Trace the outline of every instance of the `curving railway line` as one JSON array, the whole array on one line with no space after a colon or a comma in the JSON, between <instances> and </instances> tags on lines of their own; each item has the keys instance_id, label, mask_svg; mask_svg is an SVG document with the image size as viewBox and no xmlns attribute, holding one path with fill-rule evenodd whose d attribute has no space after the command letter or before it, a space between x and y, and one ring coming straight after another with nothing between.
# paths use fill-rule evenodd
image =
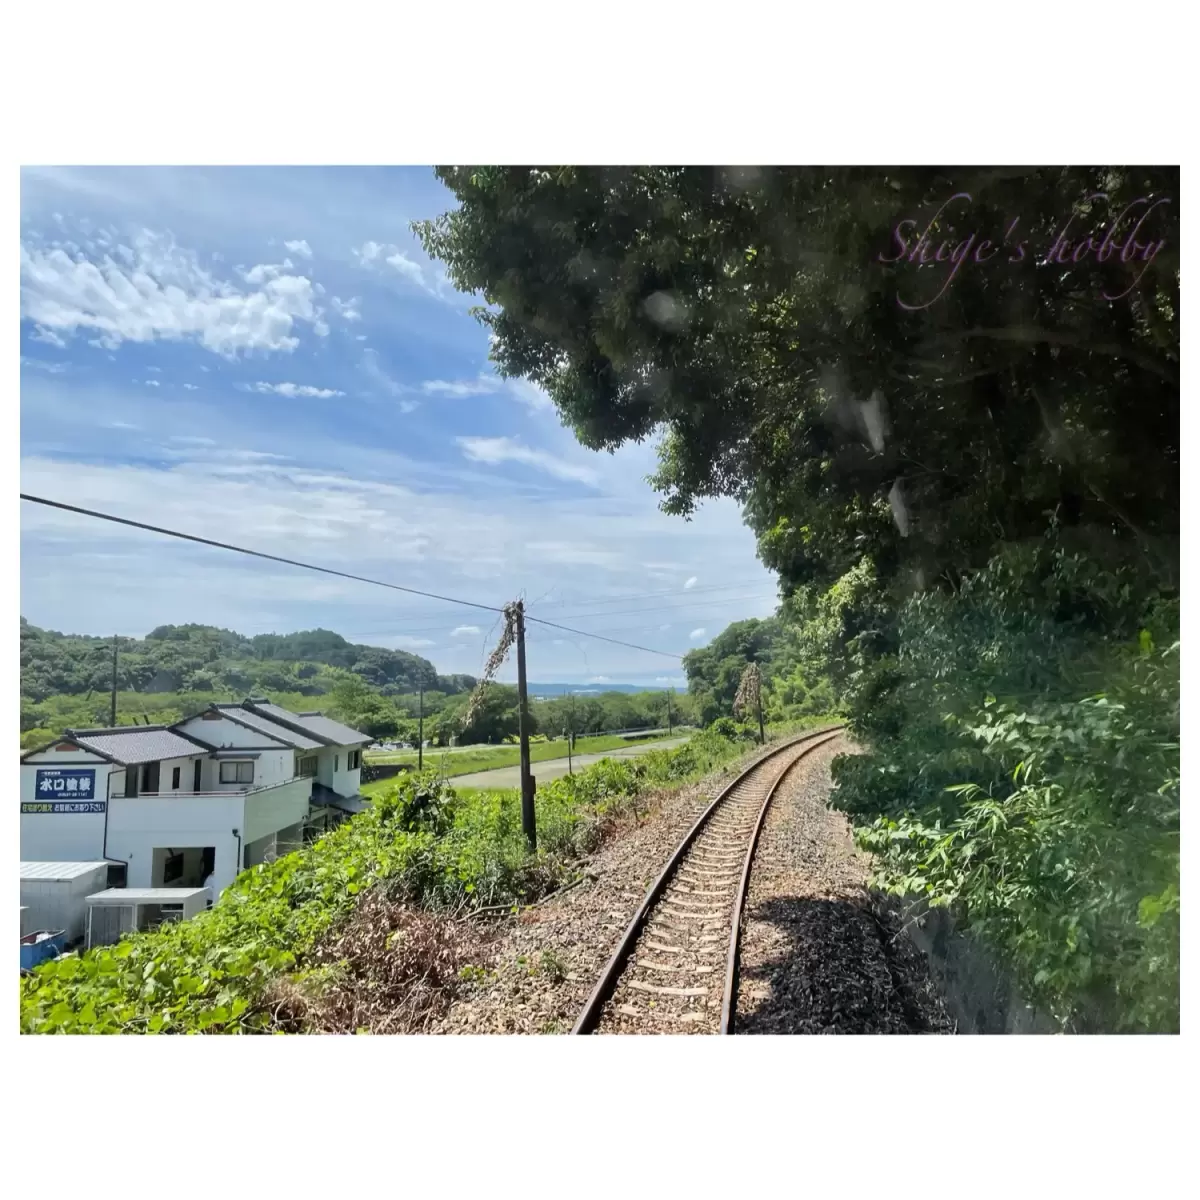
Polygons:
<instances>
[{"instance_id":1,"label":"curving railway line","mask_svg":"<svg viewBox=\"0 0 1200 1200\"><path fill-rule=\"evenodd\" d=\"M839 725L808 733L772 748L755 760L713 800L686 834L646 894L576 1022L572 1033L732 1033L736 1011L738 951L743 901L746 896L758 834L771 799L793 768L813 750L840 736L844 727Z\"/></svg>"}]
</instances>

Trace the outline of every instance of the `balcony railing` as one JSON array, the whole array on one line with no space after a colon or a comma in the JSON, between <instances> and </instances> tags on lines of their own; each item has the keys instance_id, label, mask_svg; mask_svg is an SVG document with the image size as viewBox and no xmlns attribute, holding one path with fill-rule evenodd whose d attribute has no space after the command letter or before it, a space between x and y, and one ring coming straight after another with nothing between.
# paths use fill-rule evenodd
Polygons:
<instances>
[{"instance_id":1,"label":"balcony railing","mask_svg":"<svg viewBox=\"0 0 1200 1200\"><path fill-rule=\"evenodd\" d=\"M254 795L301 782L307 782L310 786L314 781L311 776L297 775L284 780L262 785L231 786L219 790L201 791L192 791L179 788L166 791L140 791L134 796L127 797L123 792L114 793L108 799L116 800L128 798L133 799L156 799L207 798Z\"/></svg>"}]
</instances>

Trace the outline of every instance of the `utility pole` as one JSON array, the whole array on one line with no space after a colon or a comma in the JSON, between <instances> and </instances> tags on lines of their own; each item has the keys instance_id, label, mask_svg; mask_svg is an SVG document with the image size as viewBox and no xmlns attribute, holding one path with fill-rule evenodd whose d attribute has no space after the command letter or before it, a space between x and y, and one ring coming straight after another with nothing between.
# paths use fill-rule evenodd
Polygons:
<instances>
[{"instance_id":1,"label":"utility pole","mask_svg":"<svg viewBox=\"0 0 1200 1200\"><path fill-rule=\"evenodd\" d=\"M418 771L423 771L423 683L419 683L419 709L418 722L419 726L418 741Z\"/></svg>"},{"instance_id":2,"label":"utility pole","mask_svg":"<svg viewBox=\"0 0 1200 1200\"><path fill-rule=\"evenodd\" d=\"M110 705L110 728L115 728L117 721L117 683L118 661L118 636L114 634L112 656L112 671Z\"/></svg>"},{"instance_id":3,"label":"utility pole","mask_svg":"<svg viewBox=\"0 0 1200 1200\"><path fill-rule=\"evenodd\" d=\"M668 735L670 736L672 732L672 715L671 700L673 692L673 689L669 689L667 696L667 711Z\"/></svg>"},{"instance_id":4,"label":"utility pole","mask_svg":"<svg viewBox=\"0 0 1200 1200\"><path fill-rule=\"evenodd\" d=\"M569 699L569 723L566 735L568 746L568 753L569 775L573 776L573 754L574 732L574 693L568 693Z\"/></svg>"},{"instance_id":5,"label":"utility pole","mask_svg":"<svg viewBox=\"0 0 1200 1200\"><path fill-rule=\"evenodd\" d=\"M763 716L761 689L758 694L757 701L758 721L760 729L760 745L765 745L765 732Z\"/></svg>"},{"instance_id":6,"label":"utility pole","mask_svg":"<svg viewBox=\"0 0 1200 1200\"><path fill-rule=\"evenodd\" d=\"M536 850L536 827L534 797L535 781L531 773L529 741L530 723L528 708L524 612L523 601L518 600L515 604L515 635L517 647L520 757L520 778L522 826L531 850Z\"/></svg>"}]
</instances>

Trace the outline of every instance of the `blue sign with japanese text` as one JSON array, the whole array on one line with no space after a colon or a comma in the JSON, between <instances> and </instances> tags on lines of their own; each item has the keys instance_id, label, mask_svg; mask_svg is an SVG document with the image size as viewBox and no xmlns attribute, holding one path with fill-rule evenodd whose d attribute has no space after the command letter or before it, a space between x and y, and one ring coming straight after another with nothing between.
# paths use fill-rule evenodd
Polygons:
<instances>
[{"instance_id":1,"label":"blue sign with japanese text","mask_svg":"<svg viewBox=\"0 0 1200 1200\"><path fill-rule=\"evenodd\" d=\"M95 801L95 770L89 769L44 768L36 770L35 783L35 794L38 799L44 801Z\"/></svg>"}]
</instances>

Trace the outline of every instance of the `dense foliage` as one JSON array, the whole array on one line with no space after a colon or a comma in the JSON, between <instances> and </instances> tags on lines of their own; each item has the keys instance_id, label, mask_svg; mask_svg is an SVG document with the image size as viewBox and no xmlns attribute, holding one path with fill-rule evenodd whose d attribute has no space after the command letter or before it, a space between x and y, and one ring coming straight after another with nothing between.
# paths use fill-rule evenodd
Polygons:
<instances>
[{"instance_id":1,"label":"dense foliage","mask_svg":"<svg viewBox=\"0 0 1200 1200\"><path fill-rule=\"evenodd\" d=\"M402 779L375 798L368 810L303 850L243 872L210 910L191 920L124 938L118 945L65 956L41 966L21 981L22 1032L69 1033L164 1032L244 1032L269 1028L272 1014L262 1000L271 981L284 973L305 970L314 947L351 917L361 897L372 895L419 904L435 910L533 901L566 879L579 855L594 846L608 822L637 804L647 789L692 779L736 757L745 746L713 734L701 734L676 751L652 751L637 761L605 760L582 772L537 789L538 851L531 855L521 828L519 795L514 791L459 794L430 775Z\"/></svg>"},{"instance_id":2,"label":"dense foliage","mask_svg":"<svg viewBox=\"0 0 1200 1200\"><path fill-rule=\"evenodd\" d=\"M764 673L763 710L768 722L833 712L836 706L835 697L821 664L811 657L803 663L790 627L775 617L764 620L752 619L731 624L707 644L684 655L684 666L698 719L705 724L733 715L738 685L748 664L758 664Z\"/></svg>"},{"instance_id":3,"label":"dense foliage","mask_svg":"<svg viewBox=\"0 0 1200 1200\"><path fill-rule=\"evenodd\" d=\"M837 792L879 857L881 883L946 904L1016 972L1028 991L1077 1028L1178 1028L1178 656L1179 416L1179 174L1176 168L439 168L459 205L418 231L460 289L481 293L499 370L540 382L583 444L600 449L661 433L659 487L667 510L685 515L707 496L741 500L764 563L780 573L785 654L772 666L771 695L828 678L870 753L843 767ZM736 629L727 648L693 658L689 676L711 713L723 704L744 663L774 656L758 626Z\"/></svg>"},{"instance_id":4,"label":"dense foliage","mask_svg":"<svg viewBox=\"0 0 1200 1200\"><path fill-rule=\"evenodd\" d=\"M265 634L247 637L231 631L195 624L157 627L144 638L118 638L118 689L140 693L189 692L220 694L238 699L253 692L286 692L309 696L323 695L349 672L386 696L415 692L419 684L431 691L452 694L468 690L475 682L468 676L439 676L431 662L406 652L348 643L341 635L322 629L285 635ZM112 678L112 638L66 635L36 627L21 618L21 697L37 703L54 695L109 694Z\"/></svg>"},{"instance_id":5,"label":"dense foliage","mask_svg":"<svg viewBox=\"0 0 1200 1200\"><path fill-rule=\"evenodd\" d=\"M878 855L878 880L888 889L953 907L965 925L1003 950L1029 996L1074 1029L1154 1030L1179 1027L1179 654L1177 605L1146 599L1133 572L1101 575L1084 558L1047 547L1014 551L966 580L957 594L926 593L901 610L899 648L887 697L862 710L856 724L869 740L870 753L839 761L837 802L867 823L861 841Z\"/></svg>"}]
</instances>

